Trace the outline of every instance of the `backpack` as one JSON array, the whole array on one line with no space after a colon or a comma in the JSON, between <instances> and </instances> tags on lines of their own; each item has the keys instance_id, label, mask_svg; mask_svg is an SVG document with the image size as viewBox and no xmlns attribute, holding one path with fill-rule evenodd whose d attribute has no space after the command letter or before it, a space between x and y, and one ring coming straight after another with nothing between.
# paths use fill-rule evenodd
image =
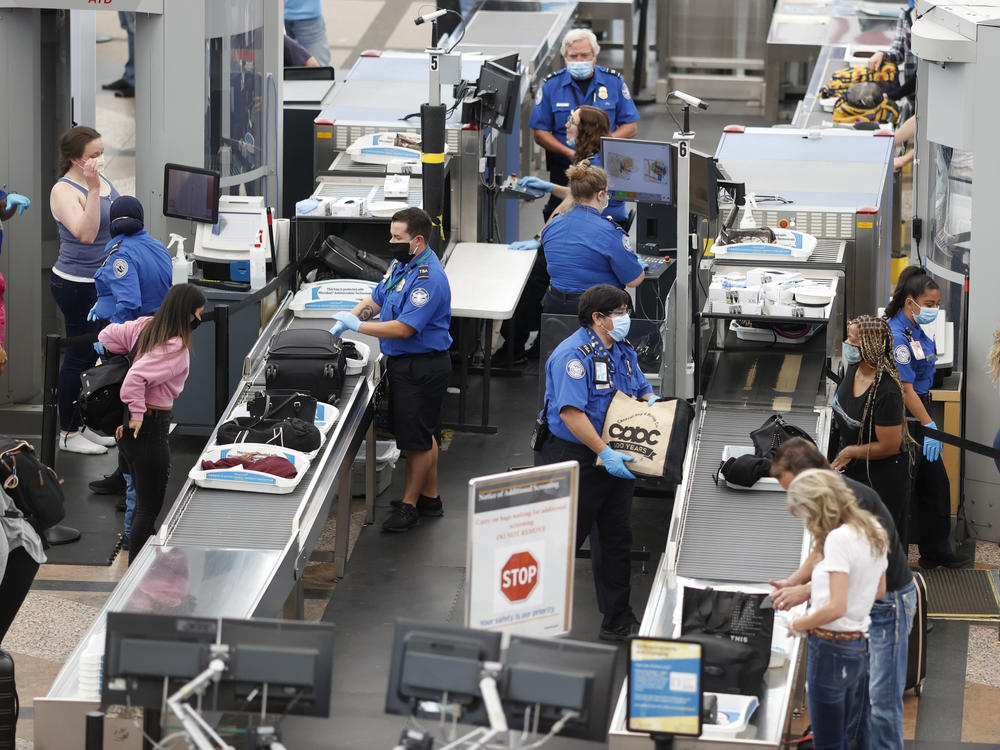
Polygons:
<instances>
[{"instance_id":1,"label":"backpack","mask_svg":"<svg viewBox=\"0 0 1000 750\"><path fill-rule=\"evenodd\" d=\"M820 98L827 98L838 97L845 93L853 84L870 82L880 84L884 90L897 81L897 69L895 63L884 61L877 71L869 71L866 65L858 65L848 66L833 73L826 87L822 88L819 93Z\"/></svg>"},{"instance_id":2,"label":"backpack","mask_svg":"<svg viewBox=\"0 0 1000 750\"><path fill-rule=\"evenodd\" d=\"M44 539L43 531L59 523L65 517L65 499L61 485L62 481L54 471L38 459L31 443L0 435L0 483L24 517Z\"/></svg>"},{"instance_id":3,"label":"backpack","mask_svg":"<svg viewBox=\"0 0 1000 750\"><path fill-rule=\"evenodd\" d=\"M896 123L899 118L899 109L882 90L877 83L856 83L840 94L834 106L832 118L834 122L843 123L854 123L860 121L883 123Z\"/></svg>"},{"instance_id":4,"label":"backpack","mask_svg":"<svg viewBox=\"0 0 1000 750\"><path fill-rule=\"evenodd\" d=\"M76 403L84 425L99 434L106 436L114 436L117 427L127 423L126 409L120 397L120 390L138 348L138 339L128 354L114 354L100 364L86 370L81 375L81 387Z\"/></svg>"}]
</instances>

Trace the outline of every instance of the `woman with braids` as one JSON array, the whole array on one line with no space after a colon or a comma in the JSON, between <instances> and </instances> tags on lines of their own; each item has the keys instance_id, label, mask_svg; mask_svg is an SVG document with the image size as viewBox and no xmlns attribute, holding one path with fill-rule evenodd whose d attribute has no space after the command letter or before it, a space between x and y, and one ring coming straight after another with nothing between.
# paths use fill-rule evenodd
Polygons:
<instances>
[{"instance_id":1,"label":"woman with braids","mask_svg":"<svg viewBox=\"0 0 1000 750\"><path fill-rule=\"evenodd\" d=\"M924 433L924 428L939 429L928 412L931 400L930 393L935 374L936 347L934 340L923 331L922 326L933 322L937 317L941 294L938 284L920 266L909 266L903 270L885 312L893 337L893 356L899 372L909 431L920 448L916 463L912 498L918 526L919 564L922 568L949 567L964 567L969 560L952 552L949 541L950 525L950 482L941 456L942 442Z\"/></svg>"},{"instance_id":2,"label":"woman with braids","mask_svg":"<svg viewBox=\"0 0 1000 750\"><path fill-rule=\"evenodd\" d=\"M1000 327L994 332L994 340L987 358L987 363L994 385L1000 383ZM994 449L1000 450L1000 428L998 428L993 444ZM1000 471L1000 458L994 458L998 471Z\"/></svg>"},{"instance_id":3,"label":"woman with braids","mask_svg":"<svg viewBox=\"0 0 1000 750\"><path fill-rule=\"evenodd\" d=\"M847 371L833 399L833 411L839 434L839 452L833 462L833 467L852 479L872 487L886 505L905 545L910 478L909 454L904 444L914 442L904 430L905 419L902 386L892 353L892 333L886 320L863 314L849 324L847 340L843 343L843 357Z\"/></svg>"}]
</instances>

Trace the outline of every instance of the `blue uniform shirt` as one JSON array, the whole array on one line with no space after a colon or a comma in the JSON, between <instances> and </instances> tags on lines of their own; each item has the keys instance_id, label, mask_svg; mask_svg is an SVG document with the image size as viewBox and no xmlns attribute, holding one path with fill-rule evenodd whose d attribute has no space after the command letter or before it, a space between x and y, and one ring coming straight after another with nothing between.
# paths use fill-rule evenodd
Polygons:
<instances>
[{"instance_id":1,"label":"blue uniform shirt","mask_svg":"<svg viewBox=\"0 0 1000 750\"><path fill-rule=\"evenodd\" d=\"M638 277L644 271L638 259L632 251L629 238L613 221L600 215L594 207L577 205L565 214L554 217L541 232L541 239L552 287L564 293L582 292L595 285L607 284L621 288Z\"/></svg>"},{"instance_id":2,"label":"blue uniform shirt","mask_svg":"<svg viewBox=\"0 0 1000 750\"><path fill-rule=\"evenodd\" d=\"M397 260L393 262L385 276L372 293L372 300L381 307L380 320L384 322L398 320L414 328L417 332L409 338L380 340L381 350L387 357L449 350L452 340L449 331L451 320L451 295L449 282L441 263L433 251L428 248L402 268Z\"/></svg>"},{"instance_id":3,"label":"blue uniform shirt","mask_svg":"<svg viewBox=\"0 0 1000 750\"><path fill-rule=\"evenodd\" d=\"M99 318L115 323L130 321L144 315L152 315L160 306L171 285L172 277L171 259L164 245L143 229L134 234L112 239L107 245L108 255L94 276L97 295L97 313Z\"/></svg>"},{"instance_id":4,"label":"blue uniform shirt","mask_svg":"<svg viewBox=\"0 0 1000 750\"><path fill-rule=\"evenodd\" d=\"M587 83L585 93L565 68L547 77L536 94L535 103L529 122L529 127L552 133L562 144L566 145L566 124L572 111L580 105L592 105L607 113L612 133L621 125L639 121L639 115L626 83L619 73L596 64L593 75ZM547 153L547 162L549 169L569 166L569 161L560 155Z\"/></svg>"},{"instance_id":5,"label":"blue uniform shirt","mask_svg":"<svg viewBox=\"0 0 1000 750\"><path fill-rule=\"evenodd\" d=\"M901 309L889 322L893 337L893 353L902 383L911 383L917 395L926 394L931 388L936 370L936 346L934 340L927 336L920 325L910 321ZM923 359L917 359L911 345L911 341L918 342L923 353Z\"/></svg>"},{"instance_id":6,"label":"blue uniform shirt","mask_svg":"<svg viewBox=\"0 0 1000 750\"><path fill-rule=\"evenodd\" d=\"M601 434L607 410L615 390L640 398L653 391L639 367L635 350L626 342L614 343L609 352L590 329L581 328L557 345L545 364L546 380L545 400L547 407L546 416L551 434L569 442L580 443L563 422L560 416L561 408L568 406L574 407L585 413L597 432ZM609 383L598 382L595 360L606 359Z\"/></svg>"}]
</instances>

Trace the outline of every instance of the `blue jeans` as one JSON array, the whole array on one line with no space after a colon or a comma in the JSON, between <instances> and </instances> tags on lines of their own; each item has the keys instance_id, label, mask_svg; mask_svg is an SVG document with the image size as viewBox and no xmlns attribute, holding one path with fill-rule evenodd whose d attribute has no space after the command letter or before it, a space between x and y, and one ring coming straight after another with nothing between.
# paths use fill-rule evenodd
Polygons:
<instances>
[{"instance_id":1,"label":"blue jeans","mask_svg":"<svg viewBox=\"0 0 1000 750\"><path fill-rule=\"evenodd\" d=\"M314 18L297 20L284 20L285 31L310 52L316 59L320 66L329 66L331 61L331 52L328 40L324 19L322 15Z\"/></svg>"},{"instance_id":2,"label":"blue jeans","mask_svg":"<svg viewBox=\"0 0 1000 750\"><path fill-rule=\"evenodd\" d=\"M80 374L96 364L98 356L91 343L81 343L66 348L58 380L58 406L60 426L63 431L71 432L78 430L82 423L75 405L81 385ZM52 273L50 277L50 287L53 298L63 314L67 337L75 337L100 330L100 324L86 321L87 314L97 300L95 284L70 281Z\"/></svg>"},{"instance_id":3,"label":"blue jeans","mask_svg":"<svg viewBox=\"0 0 1000 750\"><path fill-rule=\"evenodd\" d=\"M135 83L134 64L134 50L136 13L133 11L118 11L120 25L126 32L127 38L128 58L125 65L122 79L131 86L134 87Z\"/></svg>"},{"instance_id":4,"label":"blue jeans","mask_svg":"<svg viewBox=\"0 0 1000 750\"><path fill-rule=\"evenodd\" d=\"M126 483L126 508L124 522L124 534L126 538L130 537L132 521L134 515L136 503L136 494L134 482L131 474L124 473L123 477Z\"/></svg>"},{"instance_id":5,"label":"blue jeans","mask_svg":"<svg viewBox=\"0 0 1000 750\"><path fill-rule=\"evenodd\" d=\"M814 736L814 750L848 750L848 726L850 717L860 712L859 699L862 692L858 689L859 683L867 683L868 667L868 643L866 639L854 641L829 641L810 635L808 640L807 681L808 703Z\"/></svg>"},{"instance_id":6,"label":"blue jeans","mask_svg":"<svg viewBox=\"0 0 1000 750\"><path fill-rule=\"evenodd\" d=\"M912 582L901 589L887 593L883 599L875 602L871 611L870 638L870 668L868 682L859 685L860 710L850 723L848 736L856 738L859 750L903 750L903 694L905 686L908 658L908 641L917 605L916 585Z\"/></svg>"}]
</instances>

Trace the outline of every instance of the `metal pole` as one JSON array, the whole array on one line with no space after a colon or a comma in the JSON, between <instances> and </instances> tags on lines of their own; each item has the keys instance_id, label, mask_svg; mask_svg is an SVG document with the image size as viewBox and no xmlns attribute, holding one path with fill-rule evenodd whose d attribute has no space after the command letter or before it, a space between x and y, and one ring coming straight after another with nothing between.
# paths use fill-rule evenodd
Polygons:
<instances>
[{"instance_id":1,"label":"metal pole","mask_svg":"<svg viewBox=\"0 0 1000 750\"><path fill-rule=\"evenodd\" d=\"M215 415L216 421L220 421L229 399L229 305L218 305L214 308L215 336Z\"/></svg>"},{"instance_id":2,"label":"metal pole","mask_svg":"<svg viewBox=\"0 0 1000 750\"><path fill-rule=\"evenodd\" d=\"M58 425L57 396L58 375L60 364L60 337L56 334L48 334L45 339L45 346L42 427L40 451L40 460L49 467L55 468L56 443L59 430Z\"/></svg>"},{"instance_id":3,"label":"metal pole","mask_svg":"<svg viewBox=\"0 0 1000 750\"><path fill-rule=\"evenodd\" d=\"M91 711L86 714L85 721L85 746L86 750L103 750L103 727L104 713L100 711Z\"/></svg>"},{"instance_id":4,"label":"metal pole","mask_svg":"<svg viewBox=\"0 0 1000 750\"><path fill-rule=\"evenodd\" d=\"M677 132L673 134L677 145L677 179L676 212L677 216L676 237L677 257L675 319L675 343L674 362L675 396L686 399L693 397L687 372L690 355L691 317L689 298L690 260L689 216L690 164L690 142L695 136L688 125L690 106L684 105L684 132Z\"/></svg>"}]
</instances>

